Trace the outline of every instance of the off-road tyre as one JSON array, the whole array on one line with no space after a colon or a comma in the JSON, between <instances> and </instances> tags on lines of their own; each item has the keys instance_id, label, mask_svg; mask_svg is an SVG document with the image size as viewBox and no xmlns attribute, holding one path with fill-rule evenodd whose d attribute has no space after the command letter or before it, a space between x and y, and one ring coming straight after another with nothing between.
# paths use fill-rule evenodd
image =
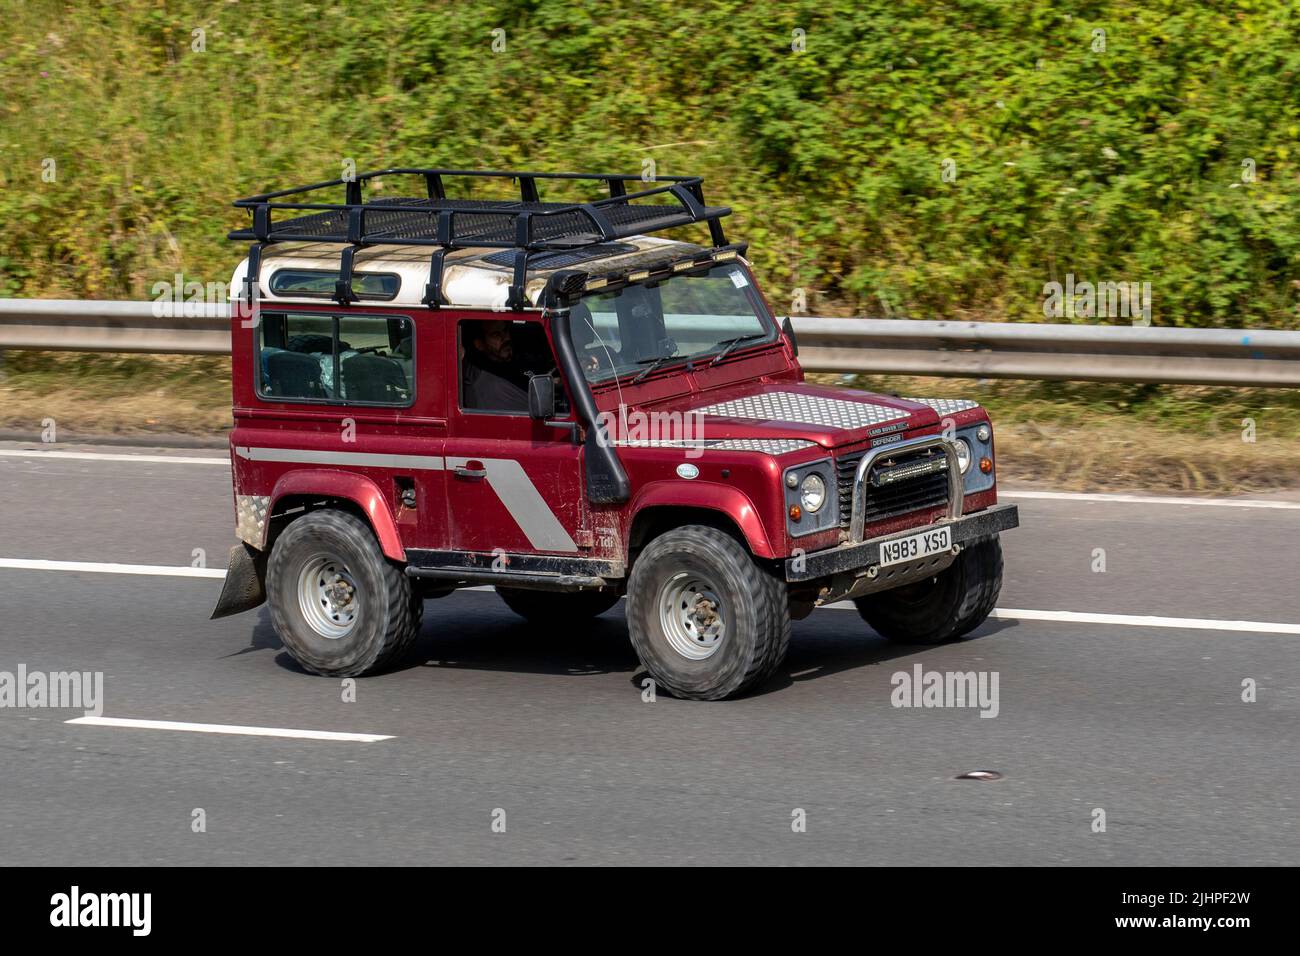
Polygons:
<instances>
[{"instance_id":1,"label":"off-road tyre","mask_svg":"<svg viewBox=\"0 0 1300 956\"><path fill-rule=\"evenodd\" d=\"M302 667L314 673L336 677L355 677L380 671L398 662L409 651L419 632L424 606L402 567L387 559L367 523L341 510L322 509L311 511L291 522L275 540L267 566L267 594L272 624L287 650ZM357 601L350 630L339 636L326 636L314 626L308 614L330 615L330 608L315 594L299 599L308 578L325 582L326 572L308 575L307 568L332 558L350 582ZM304 604L320 603L322 612L304 611Z\"/></svg>"},{"instance_id":2,"label":"off-road tyre","mask_svg":"<svg viewBox=\"0 0 1300 956\"><path fill-rule=\"evenodd\" d=\"M682 699L717 700L738 696L767 680L780 666L788 648L791 626L785 584L759 564L737 539L716 528L692 525L674 529L652 540L636 558L629 578L627 616L631 639L638 656L657 686ZM664 620L679 620L707 593L717 600L705 599L705 607L720 607L722 627L711 652L708 641L700 637L707 629L674 626L672 638ZM702 586L689 591L692 581ZM705 655L696 660L686 654ZM673 645L685 646L685 653Z\"/></svg>"},{"instance_id":3,"label":"off-road tyre","mask_svg":"<svg viewBox=\"0 0 1300 956\"><path fill-rule=\"evenodd\" d=\"M894 589L857 598L854 603L866 623L887 640L902 644L934 645L957 639L979 626L993 610L1000 592L1003 570L1003 562L999 538L995 536L964 548L949 566L933 577Z\"/></svg>"}]
</instances>

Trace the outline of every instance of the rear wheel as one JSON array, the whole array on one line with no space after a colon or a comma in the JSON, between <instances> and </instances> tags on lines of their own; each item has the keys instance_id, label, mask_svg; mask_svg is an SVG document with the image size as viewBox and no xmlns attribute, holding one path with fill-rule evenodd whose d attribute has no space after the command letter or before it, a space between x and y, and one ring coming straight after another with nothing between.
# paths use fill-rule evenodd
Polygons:
<instances>
[{"instance_id":1,"label":"rear wheel","mask_svg":"<svg viewBox=\"0 0 1300 956\"><path fill-rule=\"evenodd\" d=\"M936 644L959 638L980 625L992 611L1000 592L1003 564L999 538L995 537L964 548L951 565L935 576L891 590L854 599L860 614L873 629L890 641L907 644Z\"/></svg>"},{"instance_id":2,"label":"rear wheel","mask_svg":"<svg viewBox=\"0 0 1300 956\"><path fill-rule=\"evenodd\" d=\"M562 627L566 621L585 620L598 616L613 607L619 601L619 596L615 591L595 590L571 592L560 592L497 587L496 591L508 607L517 614L532 622L548 624L555 627Z\"/></svg>"},{"instance_id":3,"label":"rear wheel","mask_svg":"<svg viewBox=\"0 0 1300 956\"><path fill-rule=\"evenodd\" d=\"M730 535L709 526L687 526L656 537L636 559L629 582L627 614L631 639L640 659L656 683L677 697L715 701L743 693L769 677L780 666L789 644L790 618L784 585L758 565L745 548Z\"/></svg>"},{"instance_id":4,"label":"rear wheel","mask_svg":"<svg viewBox=\"0 0 1300 956\"><path fill-rule=\"evenodd\" d=\"M369 527L362 520L342 511L321 508L296 519L276 538L267 567L267 595L273 627L291 654L305 669L327 676L358 676L379 670L397 661L411 647L420 628L423 606L402 569L386 559Z\"/></svg>"}]
</instances>

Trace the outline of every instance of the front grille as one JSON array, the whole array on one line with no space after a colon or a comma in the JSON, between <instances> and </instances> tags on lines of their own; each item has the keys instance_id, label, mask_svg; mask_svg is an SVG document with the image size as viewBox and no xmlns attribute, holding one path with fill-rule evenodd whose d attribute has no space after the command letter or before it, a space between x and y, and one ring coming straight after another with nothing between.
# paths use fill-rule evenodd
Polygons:
<instances>
[{"instance_id":1,"label":"front grille","mask_svg":"<svg viewBox=\"0 0 1300 956\"><path fill-rule=\"evenodd\" d=\"M905 479L883 486L876 486L872 480L883 472L909 465L936 462L947 458L941 449L929 448L895 455L883 455L874 462L864 481L865 489L864 527L892 518L918 511L948 507L948 474L946 469ZM840 527L850 528L856 471L865 452L859 452L839 458L836 462L839 503Z\"/></svg>"}]
</instances>

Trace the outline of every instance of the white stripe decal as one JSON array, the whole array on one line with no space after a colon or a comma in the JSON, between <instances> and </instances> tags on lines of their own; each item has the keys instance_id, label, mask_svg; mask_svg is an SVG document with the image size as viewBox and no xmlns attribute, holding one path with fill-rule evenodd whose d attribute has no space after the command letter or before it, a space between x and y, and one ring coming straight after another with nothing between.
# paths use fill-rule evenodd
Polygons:
<instances>
[{"instance_id":1,"label":"white stripe decal","mask_svg":"<svg viewBox=\"0 0 1300 956\"><path fill-rule=\"evenodd\" d=\"M201 568L186 566L161 566L34 559L20 559L0 558L0 568L47 571L65 571L175 577L220 578L225 579L226 569Z\"/></svg>"},{"instance_id":2,"label":"white stripe decal","mask_svg":"<svg viewBox=\"0 0 1300 956\"><path fill-rule=\"evenodd\" d=\"M487 482L535 549L546 551L577 552L577 546L527 475L519 461L510 459L471 459L459 457L447 459L447 468L452 469L466 465L469 460L481 461L487 471Z\"/></svg>"},{"instance_id":3,"label":"white stripe decal","mask_svg":"<svg viewBox=\"0 0 1300 956\"><path fill-rule=\"evenodd\" d=\"M252 461L291 463L346 465L366 467L440 471L444 469L443 457L393 454L382 454L274 448L257 448L237 446L236 453L242 458Z\"/></svg>"},{"instance_id":4,"label":"white stripe decal","mask_svg":"<svg viewBox=\"0 0 1300 956\"><path fill-rule=\"evenodd\" d=\"M104 727L167 730L222 734L320 740L370 743L393 739L392 735L384 735L231 725L88 716L66 720L64 723Z\"/></svg>"},{"instance_id":5,"label":"white stripe decal","mask_svg":"<svg viewBox=\"0 0 1300 956\"><path fill-rule=\"evenodd\" d=\"M482 463L487 471L486 480L533 547L542 551L577 552L578 547L516 459L474 458ZM282 448L259 448L236 446L236 455L251 461L337 465L439 471L465 465L470 459L461 457L446 459L434 456L303 450Z\"/></svg>"},{"instance_id":6,"label":"white stripe decal","mask_svg":"<svg viewBox=\"0 0 1300 956\"><path fill-rule=\"evenodd\" d=\"M1288 510L1300 510L1300 502L1253 499L1222 499L1123 494L1119 493L1085 493L1038 491L1014 491L999 489L999 498L1008 498L1094 502L1103 503L1204 506ZM0 456L13 458L120 461L142 463L201 465L229 465L227 457L168 456L158 455L0 449ZM241 456L253 460L291 460L286 458L263 458L261 453L282 450L237 448ZM349 453L320 452L303 454L344 455ZM379 456L405 459L418 456ZM394 467L412 467L407 464ZM259 456L252 458L253 452Z\"/></svg>"},{"instance_id":7,"label":"white stripe decal","mask_svg":"<svg viewBox=\"0 0 1300 956\"><path fill-rule=\"evenodd\" d=\"M1153 496L1118 494L1056 492L1044 491L1008 491L999 489L998 498L1010 498L1096 502L1103 503L1204 506L1291 510L1300 510L1300 502L1247 499L1182 498L1173 496Z\"/></svg>"}]
</instances>

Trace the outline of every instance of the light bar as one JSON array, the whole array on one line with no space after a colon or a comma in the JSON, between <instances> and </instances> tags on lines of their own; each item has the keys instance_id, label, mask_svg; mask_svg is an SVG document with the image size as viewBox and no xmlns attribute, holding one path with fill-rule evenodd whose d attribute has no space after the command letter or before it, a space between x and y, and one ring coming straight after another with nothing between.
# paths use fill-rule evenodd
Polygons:
<instances>
[{"instance_id":1,"label":"light bar","mask_svg":"<svg viewBox=\"0 0 1300 956\"><path fill-rule=\"evenodd\" d=\"M872 479L872 484L878 487L912 479L947 470L948 466L946 455L931 460L922 461L900 466L876 474Z\"/></svg>"}]
</instances>

